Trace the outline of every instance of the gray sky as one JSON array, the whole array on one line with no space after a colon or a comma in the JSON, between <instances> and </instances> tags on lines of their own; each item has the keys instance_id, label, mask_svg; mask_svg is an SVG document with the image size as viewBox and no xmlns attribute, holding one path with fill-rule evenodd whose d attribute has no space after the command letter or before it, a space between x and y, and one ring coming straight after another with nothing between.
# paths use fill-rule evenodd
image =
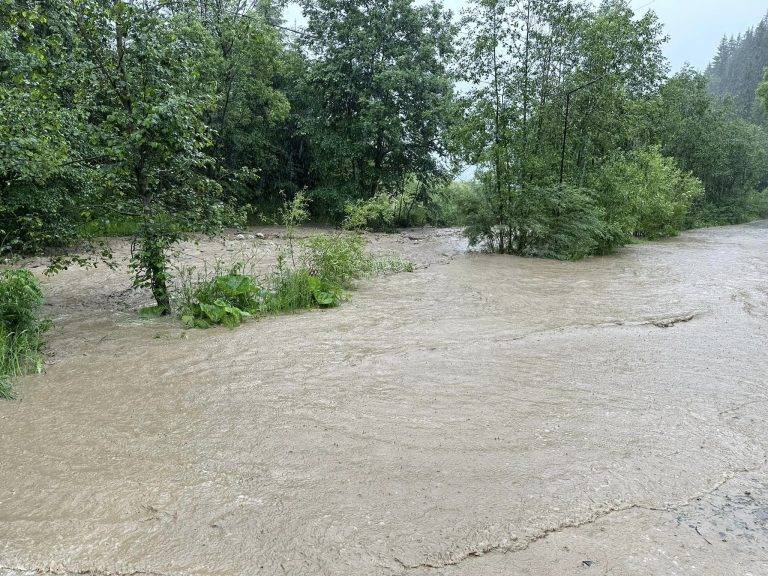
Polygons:
<instances>
[{"instance_id":1,"label":"gray sky","mask_svg":"<svg viewBox=\"0 0 768 576\"><path fill-rule=\"evenodd\" d=\"M757 25L762 18L768 11L768 0L634 0L631 4L639 14L653 9L658 15L665 26L666 34L671 38L664 49L674 73L686 62L701 70L709 63L719 42L723 35L735 35ZM293 4L286 9L286 22L300 24L301 20L300 10ZM445 6L456 13L465 5L466 0L443 0Z\"/></svg>"},{"instance_id":2,"label":"gray sky","mask_svg":"<svg viewBox=\"0 0 768 576\"><path fill-rule=\"evenodd\" d=\"M683 64L687 62L700 69L704 68L710 61L723 35L735 35L757 25L768 12L768 1L764 0L654 0L635 0L631 6L638 8L647 4L646 8L637 11L654 10L664 24L666 33L670 38L665 50L673 71L677 71Z\"/></svg>"}]
</instances>

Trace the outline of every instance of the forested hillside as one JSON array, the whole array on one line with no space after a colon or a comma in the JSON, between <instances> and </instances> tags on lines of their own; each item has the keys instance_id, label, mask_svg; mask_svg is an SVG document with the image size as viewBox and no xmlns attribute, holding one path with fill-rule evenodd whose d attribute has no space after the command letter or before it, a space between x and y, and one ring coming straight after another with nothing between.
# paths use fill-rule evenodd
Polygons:
<instances>
[{"instance_id":1,"label":"forested hillside","mask_svg":"<svg viewBox=\"0 0 768 576\"><path fill-rule=\"evenodd\" d=\"M713 95L722 100L730 98L734 110L743 118L765 125L768 121L768 117L762 105L756 98L756 89L763 79L764 70L768 65L768 13L765 18L756 26L735 37L723 38L711 63L706 72L710 82L709 87Z\"/></svg>"},{"instance_id":2,"label":"forested hillside","mask_svg":"<svg viewBox=\"0 0 768 576\"><path fill-rule=\"evenodd\" d=\"M636 15L625 0L605 0L600 5L562 0L473 0L461 14L451 15L438 2L418 3L411 0L303 0L307 26L293 31L281 21L282 6L265 0L23 0L2 4L0 42L0 252L28 254L57 246L87 246L94 236L125 233L137 236L132 262L138 286L148 286L166 306L167 249L193 231L213 233L225 226L260 220L304 190L314 219L355 229L387 229L411 224L465 224L471 241L500 252L573 259L609 251L636 238L657 238L694 226L744 221L768 214L768 134L755 120L759 107L753 96L766 50L766 22L723 47L707 75L688 69L670 77L663 53L664 30L652 10ZM451 183L465 166L477 166L475 182ZM708 93L708 80L719 95L731 84L737 92L732 103Z\"/></svg>"}]
</instances>

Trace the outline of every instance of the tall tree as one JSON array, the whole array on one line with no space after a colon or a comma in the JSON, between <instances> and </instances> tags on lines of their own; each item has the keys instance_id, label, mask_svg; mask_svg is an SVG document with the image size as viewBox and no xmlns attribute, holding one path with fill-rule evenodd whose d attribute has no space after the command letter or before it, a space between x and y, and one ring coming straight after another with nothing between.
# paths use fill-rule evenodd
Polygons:
<instances>
[{"instance_id":1,"label":"tall tree","mask_svg":"<svg viewBox=\"0 0 768 576\"><path fill-rule=\"evenodd\" d=\"M453 33L450 16L435 2L417 6L413 0L371 0L363 3L353 0L307 0L302 4L308 21L303 45L310 60L305 84L313 96L311 104L314 110L306 125L313 141L320 184L345 189L354 197L371 197L380 191L395 192L403 189L410 175L426 186L430 179L445 175L440 159L444 152L443 139L450 113L452 83L446 69Z\"/></svg>"},{"instance_id":2,"label":"tall tree","mask_svg":"<svg viewBox=\"0 0 768 576\"><path fill-rule=\"evenodd\" d=\"M691 69L684 69L672 78L662 87L652 123L664 153L677 159L683 168L692 172L704 183L706 192L705 201L718 210L726 210L717 221L735 222L744 218L744 204L752 193L768 183L768 135L764 129L743 119L725 103L715 102L707 92L707 77Z\"/></svg>"},{"instance_id":3,"label":"tall tree","mask_svg":"<svg viewBox=\"0 0 768 576\"><path fill-rule=\"evenodd\" d=\"M94 99L86 127L92 165L102 197L101 209L138 219L139 230L131 264L135 272L135 285L149 287L162 313L170 310L167 250L190 230L215 230L230 212L220 198L221 187L208 176L212 161L207 152L211 145L211 132L204 122L204 113L213 106L214 86L201 82L203 67L213 49L199 21L188 14L171 14L162 1L145 0L139 4L121 0L105 3L95 0L68 0L74 14L78 40L73 56L89 64L87 82Z\"/></svg>"},{"instance_id":4,"label":"tall tree","mask_svg":"<svg viewBox=\"0 0 768 576\"><path fill-rule=\"evenodd\" d=\"M734 110L742 118L755 123L768 124L768 116L755 96L755 91L762 80L764 70L768 65L768 13L762 21L742 34L729 38L723 38L713 60L706 70L711 93L719 100L730 99Z\"/></svg>"}]
</instances>

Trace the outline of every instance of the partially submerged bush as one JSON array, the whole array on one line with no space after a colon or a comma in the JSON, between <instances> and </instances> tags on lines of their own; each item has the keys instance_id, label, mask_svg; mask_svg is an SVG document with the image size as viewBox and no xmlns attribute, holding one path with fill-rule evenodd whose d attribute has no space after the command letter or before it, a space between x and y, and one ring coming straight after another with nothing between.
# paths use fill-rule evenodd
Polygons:
<instances>
[{"instance_id":1,"label":"partially submerged bush","mask_svg":"<svg viewBox=\"0 0 768 576\"><path fill-rule=\"evenodd\" d=\"M467 226L465 232L472 246L482 244L491 250L525 256L534 256L570 260L576 260L586 256L611 249L617 241L615 230L605 222L603 209L598 206L589 190L566 186L530 187L505 204L501 210L491 199L489 194L480 190L473 196L465 197L462 208Z\"/></svg>"},{"instance_id":2,"label":"partially submerged bush","mask_svg":"<svg viewBox=\"0 0 768 576\"><path fill-rule=\"evenodd\" d=\"M242 273L242 265L235 265L232 269L224 273L218 271L209 278L205 278L197 282L184 282L182 287L180 312L182 323L187 327L205 328L218 324L234 327L242 323L244 319L260 312L263 305L266 293L255 281L253 277Z\"/></svg>"},{"instance_id":3,"label":"partially submerged bush","mask_svg":"<svg viewBox=\"0 0 768 576\"><path fill-rule=\"evenodd\" d=\"M596 254L608 253L638 237L650 239L674 235L686 227L692 206L704 194L701 182L690 174L681 170L673 159L663 157L656 147L615 156L604 165L586 187L559 185L545 187L529 185L523 190L514 189L499 196L486 174L482 185L463 197L460 205L467 227L465 232L472 245L482 244L494 251L523 255L573 260Z\"/></svg>"},{"instance_id":4,"label":"partially submerged bush","mask_svg":"<svg viewBox=\"0 0 768 576\"><path fill-rule=\"evenodd\" d=\"M343 300L346 289L351 288L354 280L373 273L393 272L412 269L409 263L401 260L371 258L365 254L363 238L357 235L339 234L314 236L294 246L292 242L278 257L278 267L261 280L245 272L245 266L239 263L227 271L217 266L212 274L192 279L194 271L188 270L182 281L179 309L183 324L187 327L205 328L220 324L233 328L252 316L282 313L303 309L336 307Z\"/></svg>"},{"instance_id":5,"label":"partially submerged bush","mask_svg":"<svg viewBox=\"0 0 768 576\"><path fill-rule=\"evenodd\" d=\"M339 286L312 274L307 268L301 267L296 269L279 271L270 279L271 287L266 296L263 309L264 313L281 313L317 307L325 308L338 306L343 297L343 290Z\"/></svg>"},{"instance_id":6,"label":"partially submerged bush","mask_svg":"<svg viewBox=\"0 0 768 576\"><path fill-rule=\"evenodd\" d=\"M49 323L40 317L43 301L43 296L38 281L30 271L23 269L18 270L8 270L0 273L0 398L8 398L12 396L9 379L11 377L42 369L42 357L40 353L43 344L42 335L49 328Z\"/></svg>"},{"instance_id":7,"label":"partially submerged bush","mask_svg":"<svg viewBox=\"0 0 768 576\"><path fill-rule=\"evenodd\" d=\"M523 194L515 205L509 223L509 250L520 255L569 260L577 260L596 253L608 251L614 248L617 242L614 232L605 220L605 212L594 200L590 190L566 186L555 186L549 188L533 187Z\"/></svg>"},{"instance_id":8,"label":"partially submerged bush","mask_svg":"<svg viewBox=\"0 0 768 576\"><path fill-rule=\"evenodd\" d=\"M332 235L320 234L306 240L301 247L302 253L301 259L303 264L312 274L329 283L342 287L349 287L351 281L368 272L371 266L371 259L364 252L364 239L359 235L336 234Z\"/></svg>"}]
</instances>

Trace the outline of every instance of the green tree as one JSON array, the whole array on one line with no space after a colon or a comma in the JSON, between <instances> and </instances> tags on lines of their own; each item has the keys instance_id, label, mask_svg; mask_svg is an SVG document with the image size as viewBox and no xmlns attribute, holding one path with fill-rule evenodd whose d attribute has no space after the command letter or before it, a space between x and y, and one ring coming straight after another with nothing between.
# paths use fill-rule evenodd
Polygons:
<instances>
[{"instance_id":1,"label":"green tree","mask_svg":"<svg viewBox=\"0 0 768 576\"><path fill-rule=\"evenodd\" d=\"M768 113L768 68L765 69L763 81L758 87L757 92L758 97L767 113Z\"/></svg>"},{"instance_id":2,"label":"green tree","mask_svg":"<svg viewBox=\"0 0 768 576\"><path fill-rule=\"evenodd\" d=\"M653 126L663 154L676 158L683 169L691 172L703 182L706 193L698 207L702 214L702 223L721 223L738 222L754 217L748 206L752 195L765 184L768 177L768 135L764 129L741 118L725 103L714 102L707 91L707 80L705 76L691 69L684 69L668 81L661 89L655 106Z\"/></svg>"},{"instance_id":3,"label":"green tree","mask_svg":"<svg viewBox=\"0 0 768 576\"><path fill-rule=\"evenodd\" d=\"M215 50L205 55L208 59L202 67L202 81L208 81L215 90L215 104L205 113L205 123L213 132L213 147L211 152L216 158L216 179L236 192L245 201L252 201L256 191L270 185L268 179L274 166L279 162L280 141L275 137L275 131L287 120L290 105L278 85L284 68L283 43L278 27L273 23L275 7L265 3L242 0L197 0L191 10L187 4L179 13L188 17L198 18L209 37L208 42Z\"/></svg>"},{"instance_id":4,"label":"green tree","mask_svg":"<svg viewBox=\"0 0 768 576\"><path fill-rule=\"evenodd\" d=\"M755 94L755 90L762 80L764 68L768 65L768 13L759 24L736 37L723 38L713 60L707 68L708 90L719 102L728 99L736 115L745 120L765 126L768 122L768 118Z\"/></svg>"},{"instance_id":5,"label":"green tree","mask_svg":"<svg viewBox=\"0 0 768 576\"><path fill-rule=\"evenodd\" d=\"M88 95L81 87L82 63L70 60L70 51L73 41L72 21L65 6L55 1L20 0L0 4L0 254L7 251L36 252L47 246L60 246L74 241L78 235L79 209L88 193L87 172L71 162L73 143L79 136Z\"/></svg>"},{"instance_id":6,"label":"green tree","mask_svg":"<svg viewBox=\"0 0 768 576\"><path fill-rule=\"evenodd\" d=\"M89 64L87 83L93 95L93 105L87 122L88 147L98 161L89 163L96 172L94 181L101 193L101 209L105 214L114 213L138 219L139 230L131 265L135 273L135 287L149 287L162 313L170 310L167 251L190 230L215 231L232 213L221 199L221 187L207 175L213 166L208 151L211 145L211 132L204 122L204 113L213 106L214 86L201 81L204 66L212 51L208 36L197 19L186 13L174 14L167 12L163 2L145 2L140 5L119 0L107 3L96 0L70 0L77 32L76 56Z\"/></svg>"},{"instance_id":7,"label":"green tree","mask_svg":"<svg viewBox=\"0 0 768 576\"><path fill-rule=\"evenodd\" d=\"M303 5L308 21L303 43L309 62L305 87L314 96L309 103L312 110L304 125L314 141L313 155L319 182L322 187L346 191L346 196L368 198L380 191L398 192L404 189L408 176L413 175L425 187L431 179L443 177L445 171L440 160L444 154L443 135L450 117L452 86L446 67L452 48L453 29L449 15L435 2L417 6L412 0L374 0L362 3L351 0L306 0ZM342 197L333 202L339 207L346 198Z\"/></svg>"},{"instance_id":8,"label":"green tree","mask_svg":"<svg viewBox=\"0 0 768 576\"><path fill-rule=\"evenodd\" d=\"M539 248L550 243L539 233L531 233L530 221L547 222L544 228L554 235L565 220L545 214L531 216L531 210L562 210L565 205L595 232L582 246L614 244L595 239L609 232L593 225L601 209L583 189L592 174L615 153L649 143L646 104L661 84L666 66L660 47L664 39L658 19L650 12L637 19L625 0L607 0L595 9L588 4L561 0L477 0L465 11L461 57L458 65L470 87L465 103L465 121L459 136L467 161L481 166L481 178L490 189L482 198L492 206L475 214L493 214L495 222L478 227L487 244L501 252L534 253L555 253ZM582 199L585 203L584 210L571 209ZM543 197L549 192L553 197L550 202Z\"/></svg>"}]
</instances>

